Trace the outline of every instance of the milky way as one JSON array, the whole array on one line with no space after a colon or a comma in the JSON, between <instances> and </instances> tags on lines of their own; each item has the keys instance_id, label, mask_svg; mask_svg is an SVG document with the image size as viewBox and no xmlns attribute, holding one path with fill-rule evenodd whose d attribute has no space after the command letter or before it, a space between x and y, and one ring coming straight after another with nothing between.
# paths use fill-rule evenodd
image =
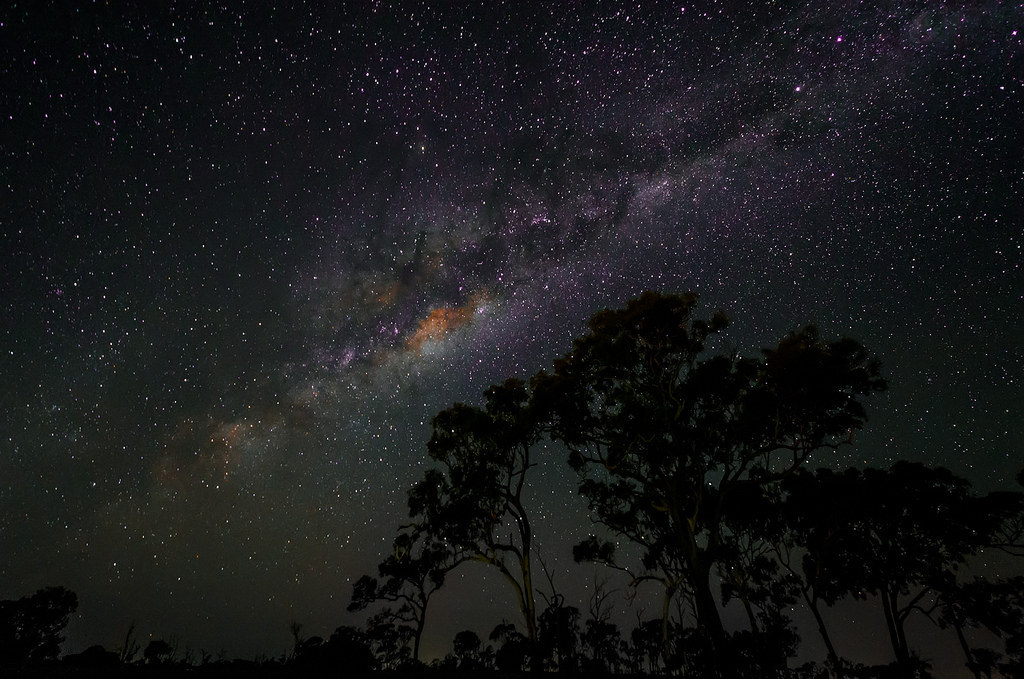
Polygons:
<instances>
[{"instance_id":1,"label":"milky way","mask_svg":"<svg viewBox=\"0 0 1024 679\"><path fill-rule=\"evenodd\" d=\"M832 3L827 11L785 1L766 7L642 3L587 9L580 3L484 3L474 10L359 1L335 8L177 10L133 4L46 9L36 3L0 12L2 139L0 398L0 598L13 598L54 583L76 590L82 603L68 645L117 644L133 620L140 632L238 656L284 651L291 619L320 634L357 619L344 611L354 578L373 569L404 516L405 492L428 465L424 447L433 413L455 401L478 402L482 389L509 376L527 377L567 350L592 313L650 290L699 292L706 313L720 307L732 318L729 346L750 353L806 323L860 339L882 359L892 389L872 403L870 429L833 466L907 458L948 466L984 489L1005 486L1024 460L1024 363L1022 11L1006 3ZM560 583L576 577L569 550L584 517L558 452L551 451L534 491L542 547ZM517 614L499 585L470 569L445 591L425 641L428 653L443 653L458 624L478 620L481 631Z\"/></svg>"}]
</instances>

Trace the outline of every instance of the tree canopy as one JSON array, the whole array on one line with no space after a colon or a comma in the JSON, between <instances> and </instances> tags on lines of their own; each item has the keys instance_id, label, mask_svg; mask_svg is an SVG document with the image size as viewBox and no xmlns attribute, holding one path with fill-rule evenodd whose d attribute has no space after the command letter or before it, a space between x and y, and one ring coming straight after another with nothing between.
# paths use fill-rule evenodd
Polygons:
<instances>
[{"instance_id":1,"label":"tree canopy","mask_svg":"<svg viewBox=\"0 0 1024 679\"><path fill-rule=\"evenodd\" d=\"M1021 493L1002 491L976 497L968 483L945 470L902 461L885 470L867 468L838 472L840 448L853 445L866 421L866 400L886 387L878 361L856 339L827 339L810 324L751 357L728 351L722 337L729 324L723 313L697 317L697 295L646 293L620 309L599 311L567 354L528 380L512 379L486 390L482 407L457 403L435 416L427 452L436 464L409 492L410 532L401 540L422 550L406 557L400 547L380 565L381 581L366 577L357 583L352 606L361 607L373 600L406 601L401 610L423 611L428 594L444 583L443 573L468 559L496 567L514 590L527 635L520 634L512 623L500 624L489 637L496 649L463 632L450 666L607 672L625 667L724 677L786 675L800 639L789 614L801 600L813 615L828 654L827 667L839 674L854 670L833 643L823 609L843 600L868 598L880 605L899 673L908 676L924 669L906 635L905 621L917 612L956 632L968 667L977 674L995 667L1016 672L1024 635L1012 621L1021 597L1002 594L1005 605L991 606L992 598L1020 581L1011 579L960 581L959 569L985 547L1019 555L1023 505ZM540 616L535 603L533 529L523 495L536 475L537 451L564 448L597 529L572 548L575 560L605 563L630 574L633 586L653 580L663 587L661 619L641 620L627 641L602 608L585 620L554 591ZM1006 660L970 640L971 627L983 627L1006 640ZM745 613L746 629L723 623L723 610L736 601ZM616 547L631 542L630 555Z\"/></svg>"},{"instance_id":2,"label":"tree canopy","mask_svg":"<svg viewBox=\"0 0 1024 679\"><path fill-rule=\"evenodd\" d=\"M0 665L17 666L36 664L42 661L55 659L60 651L60 646L64 639L61 634L78 606L78 599L74 592L58 586L41 589L32 595L15 600L0 601Z\"/></svg>"},{"instance_id":3,"label":"tree canopy","mask_svg":"<svg viewBox=\"0 0 1024 679\"><path fill-rule=\"evenodd\" d=\"M531 642L537 640L537 617L533 579L533 532L523 495L529 471L535 464L532 458L534 447L541 439L543 429L534 414L527 385L521 380L511 379L487 390L483 409L458 403L438 414L433 421L428 453L441 467L427 472L423 480L410 491L409 503L410 513L421 529L441 537L455 548L497 569L513 589Z\"/></svg>"},{"instance_id":4,"label":"tree canopy","mask_svg":"<svg viewBox=\"0 0 1024 679\"><path fill-rule=\"evenodd\" d=\"M682 587L693 599L696 618L716 653L725 654L725 632L713 591L712 572L722 566L729 537L724 517L740 494L767 488L800 467L813 454L847 444L866 418L862 398L885 387L877 361L855 340L825 341L813 326L789 335L758 359L707 351L709 344L728 324L718 312L706 320L693 317L698 300L695 294L667 295L649 292L620 310L605 310L591 318L590 332L576 341L570 354L555 362L554 371L533 379L539 405L548 415L552 436L570 448L570 463L581 475L580 488L598 522L643 548L643 567L660 573L669 597Z\"/></svg>"}]
</instances>

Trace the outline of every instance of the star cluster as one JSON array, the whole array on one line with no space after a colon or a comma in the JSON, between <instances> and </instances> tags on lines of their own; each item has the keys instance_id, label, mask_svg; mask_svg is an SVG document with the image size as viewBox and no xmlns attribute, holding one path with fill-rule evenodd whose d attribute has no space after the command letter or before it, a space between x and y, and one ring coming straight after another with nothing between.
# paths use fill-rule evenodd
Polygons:
<instances>
[{"instance_id":1,"label":"star cluster","mask_svg":"<svg viewBox=\"0 0 1024 679\"><path fill-rule=\"evenodd\" d=\"M404 3L368 2L191 8L130 3L19 6L0 11L1 303L4 321L0 330L0 597L18 597L46 584L64 584L83 601L71 642L116 644L133 620L143 632L240 654L283 651L290 619L326 632L345 621L351 580L372 570L404 515L405 492L428 464L424 447L433 413L455 401L477 402L482 389L509 376L527 377L567 350L592 313L650 289L699 292L707 312L720 307L734 320L729 341L749 353L807 322L861 340L881 357L892 389L873 404L871 429L838 465L908 458L947 466L985 489L1006 485L1023 460L1024 286L1022 240L1024 28L1019 7L996 1L955 5L908 1L814 6L784 1L754 8L733 3ZM569 549L584 513L554 452L536 491L542 543L559 574L573 569ZM484 596L472 570L454 580L440 607L494 621L515 615L493 582ZM449 639L439 632L427 643L440 653Z\"/></svg>"}]
</instances>

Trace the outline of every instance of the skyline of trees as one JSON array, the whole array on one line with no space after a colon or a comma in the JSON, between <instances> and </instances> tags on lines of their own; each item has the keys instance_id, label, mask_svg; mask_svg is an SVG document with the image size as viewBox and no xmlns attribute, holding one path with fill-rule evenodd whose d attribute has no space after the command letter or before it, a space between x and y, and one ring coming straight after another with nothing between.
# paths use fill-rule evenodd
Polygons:
<instances>
[{"instance_id":1,"label":"skyline of trees","mask_svg":"<svg viewBox=\"0 0 1024 679\"><path fill-rule=\"evenodd\" d=\"M632 587L651 580L662 585L661 654L666 667L700 667L726 678L752 672L785 672L801 641L788 610L800 601L810 609L827 652L826 665L836 674L848 665L836 648L821 609L848 598L879 599L898 674L909 677L924 670L907 638L906 619L920 613L958 631L968 667L979 671L983 664L966 639L961 608L954 606L958 569L986 546L1012 551L1020 536L1021 495L1007 492L969 498L969 483L945 470L906 463L884 470L810 473L804 463L851 444L867 417L863 399L886 388L878 362L854 339L824 340L812 325L790 334L756 359L709 349L729 324L722 313L695 319L697 295L646 293L621 309L598 312L570 352L527 381L511 380L488 389L482 409L457 403L434 418L429 452L442 468L430 469L410 493L410 514L421 528L499 568L513 587L537 669L559 644L539 639L529 546L532 532L522 498L532 447L544 440L564 446L593 520L605 533L582 535L573 550L575 560L602 563L629 574ZM721 613L731 601L743 607L748 629L727 630ZM624 540L641 549L640 559L622 560L614 542Z\"/></svg>"},{"instance_id":2,"label":"skyline of trees","mask_svg":"<svg viewBox=\"0 0 1024 679\"><path fill-rule=\"evenodd\" d=\"M1024 677L1024 575L1001 575L972 567L987 549L1013 559L1024 556L1024 493L1008 488L977 496L968 481L943 468L900 459L886 469L827 467L830 453L852 444L866 419L865 399L887 387L877 361L854 339L825 340L812 325L788 335L755 358L721 349L728 320L720 313L697 319L697 295L647 293L620 309L598 312L570 352L528 380L509 379L484 391L482 406L455 403L434 417L426 453L434 464L408 492L408 521L400 526L376 573L356 579L348 611L368 613L364 628L341 626L328 638L303 636L301 624L292 623L293 649L277 666L316 673L341 665L356 673L418 667L431 599L463 563L479 562L499 573L514 597L521 627L506 619L483 638L474 629L457 633L449 656L434 663L441 670L607 674L627 673L729 678L749 676L924 677L930 672L906 624L913 619L929 620L952 637L973 677ZM561 547L577 561L602 564L627 576L627 599L647 582L662 588L660 612L625 631L612 613L613 591L596 578L586 611L567 603L534 540L536 514L527 492L542 472L552 473L554 451L567 458L561 473L574 474L592 524L580 527L577 545ZM78 604L73 592L51 587L21 600L0 602L0 665L14 668L56 660L61 631ZM895 659L889 668L858 667L831 629L828 612L842 601L874 607ZM119 656L96 646L72 657L76 663L192 665L164 640L151 640L143 653L127 640ZM792 667L802 640L792 610L805 606L826 651L821 663Z\"/></svg>"}]
</instances>

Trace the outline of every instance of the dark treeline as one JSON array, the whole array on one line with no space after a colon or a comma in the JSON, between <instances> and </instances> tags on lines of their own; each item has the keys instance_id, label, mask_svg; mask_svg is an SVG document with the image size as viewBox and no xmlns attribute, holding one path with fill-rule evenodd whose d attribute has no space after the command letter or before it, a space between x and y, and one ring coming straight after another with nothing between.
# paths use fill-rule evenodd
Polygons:
<instances>
[{"instance_id":1,"label":"dark treeline","mask_svg":"<svg viewBox=\"0 0 1024 679\"><path fill-rule=\"evenodd\" d=\"M1024 676L1024 597L1021 577L961 577L970 559L987 549L1022 555L1022 494L1008 490L980 496L948 470L902 461L888 469L836 470L839 449L852 445L866 418L865 401L886 387L877 361L854 339L825 340L813 326L791 334L755 359L715 350L728 323L723 315L695 318L696 295L645 294L622 309L599 312L568 354L529 380L512 379L486 390L482 407L456 404L435 416L427 452L436 464L409 493L409 517L375 576L364 576L355 584L351 609L379 606L368 627L396 631L388 662L417 658L429 600L452 569L469 560L491 565L505 578L518 604L520 626L499 625L484 643L469 629L456 638L447 665L514 671L655 674L701 677L772 676L926 676L929 671L907 634L907 621L918 614L949 630L973 676ZM523 502L543 453L563 449L601 535L584 535L572 552L577 561L599 562L628 575L632 588L647 582L661 589L661 612L625 635L610 616L604 592L594 591L589 612L567 605L539 563L530 508ZM892 646L893 665L874 669L854 666L843 654L827 623L826 609L848 598L873 606ZM793 668L801 639L788 612L800 604L809 610L828 656L818 663ZM727 630L721 612L726 605L741 607L746 627ZM976 638L1002 642L999 649L986 648Z\"/></svg>"},{"instance_id":2,"label":"dark treeline","mask_svg":"<svg viewBox=\"0 0 1024 679\"><path fill-rule=\"evenodd\" d=\"M510 379L485 391L483 406L456 404L435 416L427 451L435 464L409 492L409 516L375 574L356 581L349 610L371 612L364 628L340 627L328 638L309 637L294 623L292 652L258 665L262 671L329 676L380 672L621 674L693 677L928 677L931 671L907 629L912 618L930 621L946 631L972 677L1024 677L1024 576L985 571L976 564L987 549L1010 560L1024 556L1024 493L1008 489L981 495L949 470L901 460L887 469L858 468L839 471L837 451L853 444L866 419L865 402L886 386L877 361L854 339L826 340L812 326L791 334L756 358L715 350L728 323L723 315L695 319L696 295L645 294L622 309L599 312L568 354L529 380ZM631 588L656 587L661 603L659 614L624 631L612 613L610 590L596 581L585 611L566 603L536 546L527 490L538 483L540 457L556 450L567 456L592 519L571 551L576 561L602 564L626 577ZM427 667L420 662L420 646L431 600L453 570L470 561L482 562L503 575L518 606L515 623L502 623L482 638L472 629L455 635L451 654ZM37 667L57 657L61 630L77 604L72 593L53 587L21 600L0 602L0 659L9 667ZM892 664L880 667L859 666L829 625L829 609L843 601L871 608L891 647ZM177 667L233 669L241 665L184 656L163 641L138 649L128 638L118 654L97 647L63 660L66 667ZM827 652L815 662L797 661L802 634L816 634ZM800 606L810 612L814 628L798 630L789 612ZM742 626L722 622L726 606L741 612Z\"/></svg>"}]
</instances>

